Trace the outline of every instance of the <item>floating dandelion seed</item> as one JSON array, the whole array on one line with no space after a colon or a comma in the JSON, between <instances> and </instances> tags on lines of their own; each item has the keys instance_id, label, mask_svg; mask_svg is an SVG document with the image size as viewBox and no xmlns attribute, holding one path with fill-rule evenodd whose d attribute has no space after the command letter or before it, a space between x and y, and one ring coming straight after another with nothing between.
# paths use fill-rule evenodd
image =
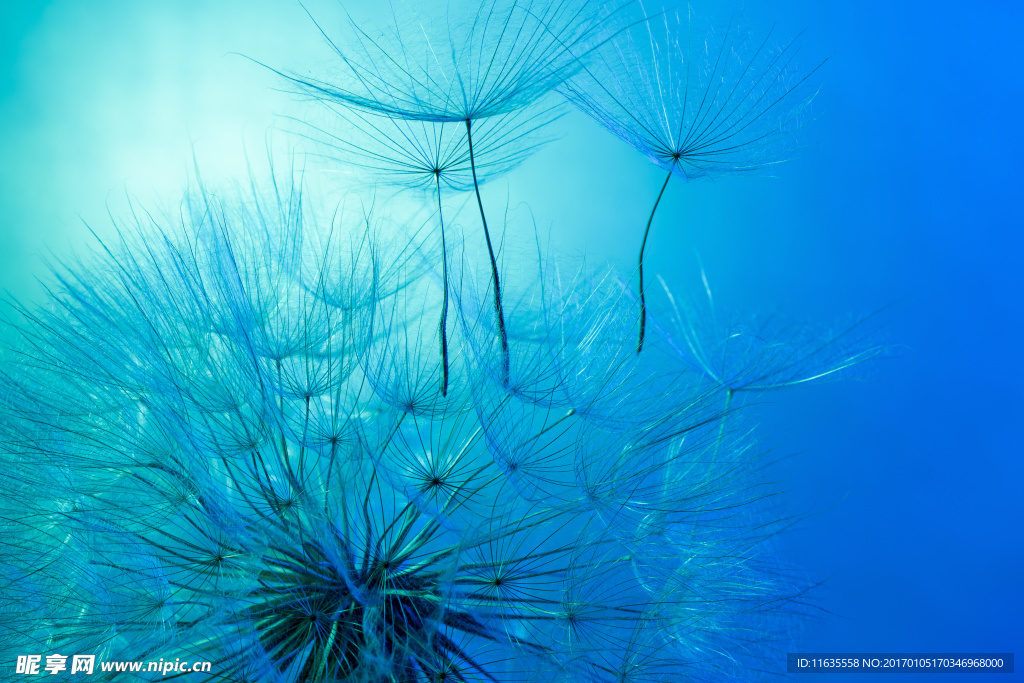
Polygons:
<instances>
[{"instance_id":1,"label":"floating dandelion seed","mask_svg":"<svg viewBox=\"0 0 1024 683\"><path fill-rule=\"evenodd\" d=\"M493 176L507 172L523 161L542 141L530 137L555 119L556 111L552 109L525 112L521 110L484 119L478 132L475 155L471 161L468 139L455 123L385 118L365 114L357 110L323 102L333 119L320 127L294 118L298 133L314 141L332 161L363 169L394 185L435 191L437 199L437 212L441 238L442 279L444 296L438 329L442 370L440 379L442 394L447 394L450 373L448 347L449 252L442 199L442 187L455 191L465 191Z\"/></svg>"},{"instance_id":2,"label":"floating dandelion seed","mask_svg":"<svg viewBox=\"0 0 1024 683\"><path fill-rule=\"evenodd\" d=\"M717 40L709 31L706 38L689 10L685 19L666 11L617 34L589 56L588 63L560 89L575 106L667 172L644 228L638 260L640 313L636 352L642 350L646 333L647 309L644 282L644 254L653 219L673 174L689 179L754 171L784 161L792 146L792 135L801 125L800 115L817 92L810 90L810 78L822 64L795 79L789 78L799 46L795 39L779 49L772 49L770 32L761 42L748 45L733 27Z\"/></svg>"},{"instance_id":3,"label":"floating dandelion seed","mask_svg":"<svg viewBox=\"0 0 1024 683\"><path fill-rule=\"evenodd\" d=\"M488 0L474 9L450 7L445 18L424 17L407 30L396 21L382 38L373 38L351 20L353 43L339 46L321 30L344 67L325 81L277 72L301 91L323 102L336 104L385 118L436 124L463 124L469 166L491 266L494 312L504 360L503 376L508 377L509 352L501 286L496 255L479 188L481 180L477 159L483 151L479 134L474 145L474 131L485 121L497 118L495 129L525 109L537 104L578 69L578 53L588 51L600 36L603 14L593 0L558 0L554 2L507 0ZM448 17L463 13L473 20L456 25ZM435 160L431 151L426 159Z\"/></svg>"},{"instance_id":4,"label":"floating dandelion seed","mask_svg":"<svg viewBox=\"0 0 1024 683\"><path fill-rule=\"evenodd\" d=\"M816 330L809 326L799 326L779 315L748 316L744 318L718 310L706 277L702 274L704 287L702 295L680 304L662 280L671 309L666 328L658 328L674 350L690 364L727 392L761 393L811 382L838 378L855 366L887 353L889 348L877 342L877 332L866 318L854 319L830 329Z\"/></svg>"},{"instance_id":5,"label":"floating dandelion seed","mask_svg":"<svg viewBox=\"0 0 1024 683\"><path fill-rule=\"evenodd\" d=\"M889 354L893 348L879 342L877 329L868 318L850 319L844 324L829 328L795 324L781 315L741 316L718 310L706 275L701 271L702 294L679 302L659 275L670 307L661 322L653 321L653 325L670 354L703 376L726 395L720 429L720 437L724 435L726 422L735 399L741 394L759 394L813 382L840 379L860 364Z\"/></svg>"},{"instance_id":6,"label":"floating dandelion seed","mask_svg":"<svg viewBox=\"0 0 1024 683\"><path fill-rule=\"evenodd\" d=\"M314 143L312 153L333 163L332 171L344 169L346 173L362 171L374 179L397 187L434 191L438 188L458 192L474 190L467 142L462 125L449 122L428 122L382 117L328 102L320 102L324 112L309 114L317 121L288 117L293 133ZM558 107L534 108L481 120L474 138L474 159L480 183L510 172L547 140L538 134L560 114Z\"/></svg>"},{"instance_id":7,"label":"floating dandelion seed","mask_svg":"<svg viewBox=\"0 0 1024 683\"><path fill-rule=\"evenodd\" d=\"M0 475L6 491L1 519L31 524L16 534L34 561L9 563L2 578L33 597L16 612L45 620L46 629L1 632L10 645L94 652L106 660L154 660L172 648L214 665L213 677L226 681L650 680L745 675L800 611L804 586L773 558L769 484L742 433L719 434L717 411L700 375L675 378L676 391L649 398L660 380L650 367L602 352L603 304L622 290L612 281L579 281L536 298L516 295L516 306L536 305L535 319L548 320L572 311L576 337L536 334L528 344L558 347L542 354L517 341L510 349L559 363L512 363L530 391L517 395L492 379L488 348L473 344L481 295L455 298L457 380L445 396L419 369L418 320L434 318L439 297L409 249L365 248L370 264L339 273L331 256L342 228L322 226L299 191L232 198L198 188L182 206L182 236L141 211L123 244L60 272L46 309L20 313L21 340L0 377L5 404ZM596 407L595 396L606 386L617 387ZM402 362L409 362L410 380L397 376Z\"/></svg>"}]
</instances>

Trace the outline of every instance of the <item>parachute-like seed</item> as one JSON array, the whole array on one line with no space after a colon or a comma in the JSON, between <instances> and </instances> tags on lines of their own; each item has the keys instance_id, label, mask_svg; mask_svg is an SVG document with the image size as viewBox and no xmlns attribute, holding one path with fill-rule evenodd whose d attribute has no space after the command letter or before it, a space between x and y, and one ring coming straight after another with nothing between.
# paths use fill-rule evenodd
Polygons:
<instances>
[{"instance_id":1,"label":"parachute-like seed","mask_svg":"<svg viewBox=\"0 0 1024 683\"><path fill-rule=\"evenodd\" d=\"M451 287L449 271L450 249L441 190L460 191L475 189L476 184L507 172L519 164L544 141L535 134L557 118L557 109L520 109L507 114L482 119L477 128L475 152L471 159L467 137L461 125L449 122L425 121L378 117L328 101L322 101L330 117L321 127L300 119L293 119L297 133L315 142L321 154L343 169L361 169L383 182L399 187L431 190L435 196L441 245L443 299L438 327L441 363L440 384L442 394L447 394L450 377L448 301Z\"/></svg>"},{"instance_id":2,"label":"parachute-like seed","mask_svg":"<svg viewBox=\"0 0 1024 683\"><path fill-rule=\"evenodd\" d=\"M643 349L646 331L647 311L643 272L644 254L654 217L673 174L686 179L751 172L786 161L794 145L793 135L805 122L801 116L816 93L810 81L823 62L807 72L793 76L794 61L799 50L798 39L774 49L770 33L759 41L748 41L732 24L720 38L696 20L690 7L685 16L669 11L649 16L614 35L589 54L576 75L559 88L566 98L584 113L651 160L666 173L644 229L638 260L640 313L636 352Z\"/></svg>"},{"instance_id":3,"label":"parachute-like seed","mask_svg":"<svg viewBox=\"0 0 1024 683\"><path fill-rule=\"evenodd\" d=\"M508 381L510 356L497 256L479 190L485 172L497 172L517 164L533 146L522 141L552 118L554 111L539 104L579 68L579 54L587 53L601 40L608 15L595 0L488 0L475 6L468 3L454 3L442 11L406 21L397 18L382 36L374 37L350 18L350 42L339 43L320 30L340 61L337 72L321 80L275 71L295 89L327 105L353 110L340 116L370 140L353 142L327 133L339 147L365 167L396 171L406 182L421 183L432 175L440 201L440 181L466 185L467 164L476 197L490 263L494 313L502 355L504 381ZM447 355L445 306L439 328L444 366ZM464 127L464 137L453 133L451 123ZM323 141L325 131L314 129L313 135ZM452 21L461 16L473 17L468 21Z\"/></svg>"}]
</instances>

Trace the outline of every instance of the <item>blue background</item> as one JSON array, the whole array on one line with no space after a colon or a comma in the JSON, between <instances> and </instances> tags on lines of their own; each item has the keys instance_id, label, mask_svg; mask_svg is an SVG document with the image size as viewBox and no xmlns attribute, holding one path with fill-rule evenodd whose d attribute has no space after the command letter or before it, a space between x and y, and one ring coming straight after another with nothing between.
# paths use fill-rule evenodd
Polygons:
<instances>
[{"instance_id":1,"label":"blue background","mask_svg":"<svg viewBox=\"0 0 1024 683\"><path fill-rule=\"evenodd\" d=\"M682 217L654 223L648 267L678 288L694 285L699 257L719 298L738 308L776 307L825 324L846 312L866 313L885 307L885 337L905 348L899 357L874 363L858 381L807 387L773 395L759 412L765 442L795 456L786 464L792 510L815 513L781 541L790 558L826 582L815 599L828 611L808 627L806 652L1024 652L1024 540L1022 536L1024 324L1021 115L1024 96L1021 3L834 2L747 2L746 23L756 36L777 22L780 37L806 28L805 65L831 54L814 107L818 119L800 138L809 146L771 177L671 184L661 215ZM4 3L0 9L0 285L19 297L38 297L46 250L67 256L87 241L84 222L109 235L107 208L123 207L125 191L145 202L177 195L195 154L208 181L244 174L244 151L258 159L275 115L293 111L268 74L230 52L239 52L272 64L316 73L330 57L303 11L291 2L75 1ZM494 200L527 201L561 246L631 267L640 231L662 173L587 121L571 117L563 121L563 138L488 190ZM328 25L342 16L338 4L309 2L310 10Z\"/></svg>"}]
</instances>

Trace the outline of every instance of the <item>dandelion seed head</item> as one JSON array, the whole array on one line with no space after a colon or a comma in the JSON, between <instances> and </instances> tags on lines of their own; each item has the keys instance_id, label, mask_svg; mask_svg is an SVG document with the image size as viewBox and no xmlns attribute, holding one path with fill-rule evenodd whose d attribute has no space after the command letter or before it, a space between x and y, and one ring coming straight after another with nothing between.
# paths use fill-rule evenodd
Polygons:
<instances>
[{"instance_id":1,"label":"dandelion seed head","mask_svg":"<svg viewBox=\"0 0 1024 683\"><path fill-rule=\"evenodd\" d=\"M92 650L108 659L143 660L171 650L217 664L219 679L322 682L346 680L626 680L735 674L766 655L757 642L784 638L805 585L776 562L769 541L774 529L766 484L744 432L722 428L722 407L699 372L667 372L651 358L638 359L613 333L629 319L619 280L578 267L550 267L556 257L542 250L508 282L510 382L501 382L487 297L490 284L459 257L452 291L451 382L442 392L432 330L442 296L431 239L386 240L369 210L319 216L298 180L215 193L199 183L180 205L179 214L124 226L122 244L100 246L90 263L58 269L51 301L42 310L21 309L15 362L4 362L0 382L5 402L0 474L6 490L1 518L20 541L0 579L15 587L3 606L31 593L12 613L45 624L45 631L18 631L0 620L5 645Z\"/></svg>"}]
</instances>

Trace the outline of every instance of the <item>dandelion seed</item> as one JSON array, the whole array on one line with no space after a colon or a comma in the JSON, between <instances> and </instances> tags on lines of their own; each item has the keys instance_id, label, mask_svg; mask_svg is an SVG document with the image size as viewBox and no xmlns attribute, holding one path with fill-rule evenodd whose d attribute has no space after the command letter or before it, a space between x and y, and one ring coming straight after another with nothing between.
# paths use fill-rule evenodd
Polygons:
<instances>
[{"instance_id":1,"label":"dandelion seed","mask_svg":"<svg viewBox=\"0 0 1024 683\"><path fill-rule=\"evenodd\" d=\"M537 104L578 68L573 48L586 51L598 35L601 15L590 0L560 0L553 2L490 0L467 12L473 19L463 24L452 24L448 19L426 17L406 30L397 20L382 38L374 38L352 21L353 44L340 46L321 31L344 66L329 82L279 73L299 90L325 103L338 104L376 116L408 122L397 127L409 131L409 121L438 125L428 135L440 142L443 124L463 124L470 171L491 267L494 312L503 356L503 377L508 378L509 352L501 286L496 254L480 194L481 174L486 167L498 168L516 159L514 154L488 161L480 126L488 126L497 131L508 125L509 133L491 134L490 146L507 136L515 140L522 133L510 124L519 120L522 111ZM367 124L377 138L382 135L393 145L389 124ZM427 151L428 167L433 165L439 193L440 179L436 164L439 146ZM547 116L536 111L526 124L527 129L539 127ZM412 160L413 172L423 159L417 152ZM458 7L449 7L449 14L460 14ZM371 158L386 152L369 151ZM442 314L442 337L446 317ZM357 155L367 157L363 149Z\"/></svg>"},{"instance_id":2,"label":"dandelion seed","mask_svg":"<svg viewBox=\"0 0 1024 683\"><path fill-rule=\"evenodd\" d=\"M816 93L810 90L810 80L821 64L796 79L788 78L799 47L795 39L776 51L770 47L771 33L763 41L748 46L732 27L718 40L709 32L706 38L689 9L686 18L668 12L648 18L629 30L620 32L590 55L590 63L560 89L576 107L650 159L666 173L645 226L638 259L640 313L636 352L642 351L646 332L647 310L644 282L644 255L653 219L673 174L687 179L749 172L782 162L792 147L792 134L801 127L800 116Z\"/></svg>"},{"instance_id":3,"label":"dandelion seed","mask_svg":"<svg viewBox=\"0 0 1024 683\"><path fill-rule=\"evenodd\" d=\"M504 173L517 165L541 143L530 139L531 135L548 124L557 115L554 109L524 112L520 110L482 120L483 135L478 135L474 164L471 163L467 136L460 133L461 127L449 122L429 122L377 117L324 102L333 119L322 127L296 120L300 134L315 141L333 161L365 169L386 182L399 186L433 190L437 198L437 211L441 242L443 300L438 329L442 372L440 381L442 394L447 393L450 376L448 345L448 301L450 289L449 250L442 199L442 186L451 191L464 191L475 187L471 172L480 171L479 181Z\"/></svg>"},{"instance_id":4,"label":"dandelion seed","mask_svg":"<svg viewBox=\"0 0 1024 683\"><path fill-rule=\"evenodd\" d=\"M726 394L719 432L719 442L724 437L727 419L738 395L759 394L813 382L840 379L865 362L888 355L892 348L879 342L877 329L868 318L852 318L844 324L822 329L809 325L797 325L783 315L741 316L722 311L716 306L706 274L701 272L703 288L700 295L680 301L673 294L663 280L659 277L670 306L661 322L654 321L653 325L673 355Z\"/></svg>"},{"instance_id":5,"label":"dandelion seed","mask_svg":"<svg viewBox=\"0 0 1024 683\"><path fill-rule=\"evenodd\" d=\"M779 314L742 317L718 310L705 275L702 296L679 303L666 286L665 291L671 307L666 326L660 330L674 350L715 384L729 392L761 393L811 382L839 378L852 368L886 353L889 349L876 341L877 333L866 318L854 319L830 329L814 330L811 326L795 324Z\"/></svg>"}]
</instances>

